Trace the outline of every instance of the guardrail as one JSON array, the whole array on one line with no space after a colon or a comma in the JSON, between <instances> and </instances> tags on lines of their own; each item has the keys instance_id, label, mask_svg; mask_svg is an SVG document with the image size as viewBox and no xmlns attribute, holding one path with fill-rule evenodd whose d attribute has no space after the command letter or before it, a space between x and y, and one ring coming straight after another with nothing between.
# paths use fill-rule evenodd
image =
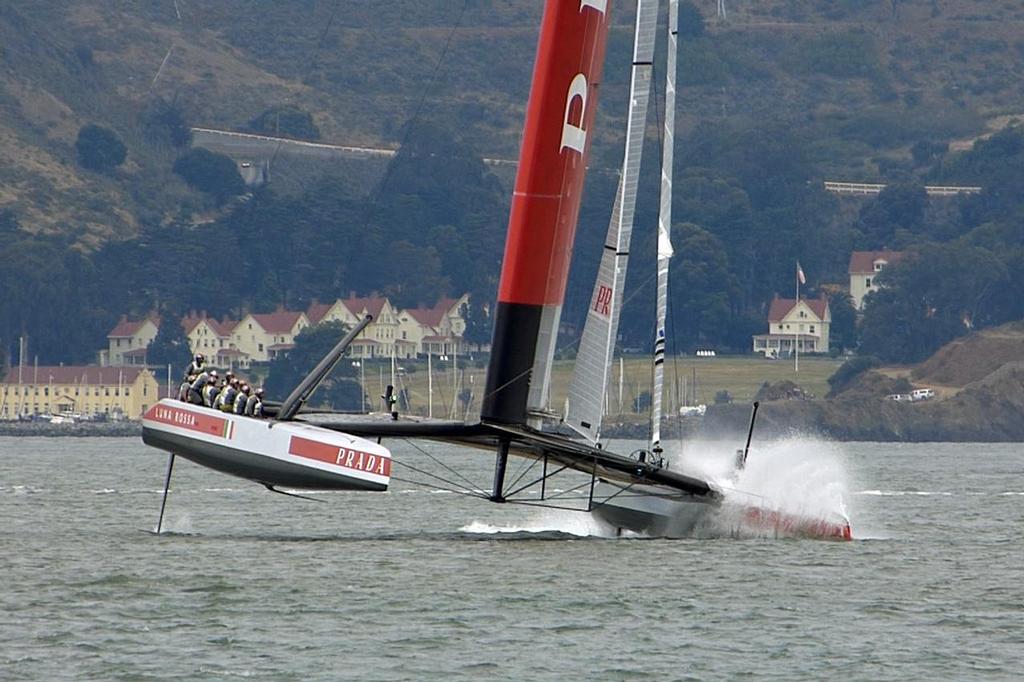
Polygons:
<instances>
[{"instance_id":1,"label":"guardrail","mask_svg":"<svg viewBox=\"0 0 1024 682\"><path fill-rule=\"evenodd\" d=\"M862 195L876 195L886 188L887 184L824 181L824 188L828 191L839 194ZM984 189L979 186L925 186L924 188L928 196L953 196L967 194L978 194Z\"/></svg>"}]
</instances>

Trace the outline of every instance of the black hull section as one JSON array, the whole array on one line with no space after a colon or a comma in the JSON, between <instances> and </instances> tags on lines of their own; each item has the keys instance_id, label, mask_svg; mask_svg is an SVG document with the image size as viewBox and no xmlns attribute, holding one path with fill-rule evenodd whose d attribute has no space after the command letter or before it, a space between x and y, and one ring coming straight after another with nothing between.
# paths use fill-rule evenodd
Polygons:
<instances>
[{"instance_id":1,"label":"black hull section","mask_svg":"<svg viewBox=\"0 0 1024 682\"><path fill-rule=\"evenodd\" d=\"M143 427L143 440L146 444L175 454L205 467L262 484L309 490L343 490L384 491L388 486L292 463L275 458L179 435L151 428Z\"/></svg>"},{"instance_id":2,"label":"black hull section","mask_svg":"<svg viewBox=\"0 0 1024 682\"><path fill-rule=\"evenodd\" d=\"M544 306L498 302L496 308L495 324L485 392L481 412L481 421L508 424L525 424L529 390L543 310Z\"/></svg>"}]
</instances>

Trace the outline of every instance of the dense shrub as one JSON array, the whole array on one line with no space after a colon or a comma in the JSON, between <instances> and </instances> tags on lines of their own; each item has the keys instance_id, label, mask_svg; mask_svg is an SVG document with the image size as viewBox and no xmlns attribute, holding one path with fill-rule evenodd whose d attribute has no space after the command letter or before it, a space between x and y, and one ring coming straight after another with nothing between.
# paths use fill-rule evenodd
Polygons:
<instances>
[{"instance_id":1,"label":"dense shrub","mask_svg":"<svg viewBox=\"0 0 1024 682\"><path fill-rule=\"evenodd\" d=\"M200 148L196 148L189 151L177 159L173 168L174 172L179 175L191 186L198 190L212 195L221 203L233 196L241 194L245 191L245 184L234 161L224 155Z\"/></svg>"},{"instance_id":2,"label":"dense shrub","mask_svg":"<svg viewBox=\"0 0 1024 682\"><path fill-rule=\"evenodd\" d=\"M98 171L107 171L119 166L125 161L127 151L123 142L112 130L92 124L88 124L80 129L75 145L80 165L88 169Z\"/></svg>"}]
</instances>

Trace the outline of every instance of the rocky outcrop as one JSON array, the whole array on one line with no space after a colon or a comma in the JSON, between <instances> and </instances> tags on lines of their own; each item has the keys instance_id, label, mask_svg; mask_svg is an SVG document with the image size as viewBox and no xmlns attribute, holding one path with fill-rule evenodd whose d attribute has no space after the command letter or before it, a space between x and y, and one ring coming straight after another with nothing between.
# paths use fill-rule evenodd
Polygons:
<instances>
[{"instance_id":1,"label":"rocky outcrop","mask_svg":"<svg viewBox=\"0 0 1024 682\"><path fill-rule=\"evenodd\" d=\"M915 402L896 402L875 396L853 395L818 401L780 401L763 403L759 411L757 434L766 437L776 437L793 433L810 434L841 440L886 441L1009 442L1024 441L1024 362L1006 363L984 378L968 384L950 399ZM700 435L708 437L734 436L745 432L750 416L750 405L711 405L699 430Z\"/></svg>"}]
</instances>

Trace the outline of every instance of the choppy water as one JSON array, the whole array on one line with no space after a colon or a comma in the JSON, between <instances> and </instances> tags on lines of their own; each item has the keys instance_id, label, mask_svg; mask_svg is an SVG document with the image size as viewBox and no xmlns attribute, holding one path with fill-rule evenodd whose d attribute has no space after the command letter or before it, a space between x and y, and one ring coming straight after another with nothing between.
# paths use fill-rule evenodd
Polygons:
<instances>
[{"instance_id":1,"label":"choppy water","mask_svg":"<svg viewBox=\"0 0 1024 682\"><path fill-rule=\"evenodd\" d=\"M0 453L0 678L5 679L512 679L1020 679L1024 665L1024 554L1020 537L1024 515L1024 476L1019 445L785 444L780 461L803 462L799 478L817 490L810 453L821 447L843 463L845 496L858 541L850 543L791 540L651 540L602 538L600 527L581 514L495 505L397 483L389 494L323 494L324 504L289 499L178 460L166 524L175 533L158 537L140 531L154 525L166 458L133 439L2 439ZM489 458L460 453L449 456L457 465L487 479Z\"/></svg>"}]
</instances>

